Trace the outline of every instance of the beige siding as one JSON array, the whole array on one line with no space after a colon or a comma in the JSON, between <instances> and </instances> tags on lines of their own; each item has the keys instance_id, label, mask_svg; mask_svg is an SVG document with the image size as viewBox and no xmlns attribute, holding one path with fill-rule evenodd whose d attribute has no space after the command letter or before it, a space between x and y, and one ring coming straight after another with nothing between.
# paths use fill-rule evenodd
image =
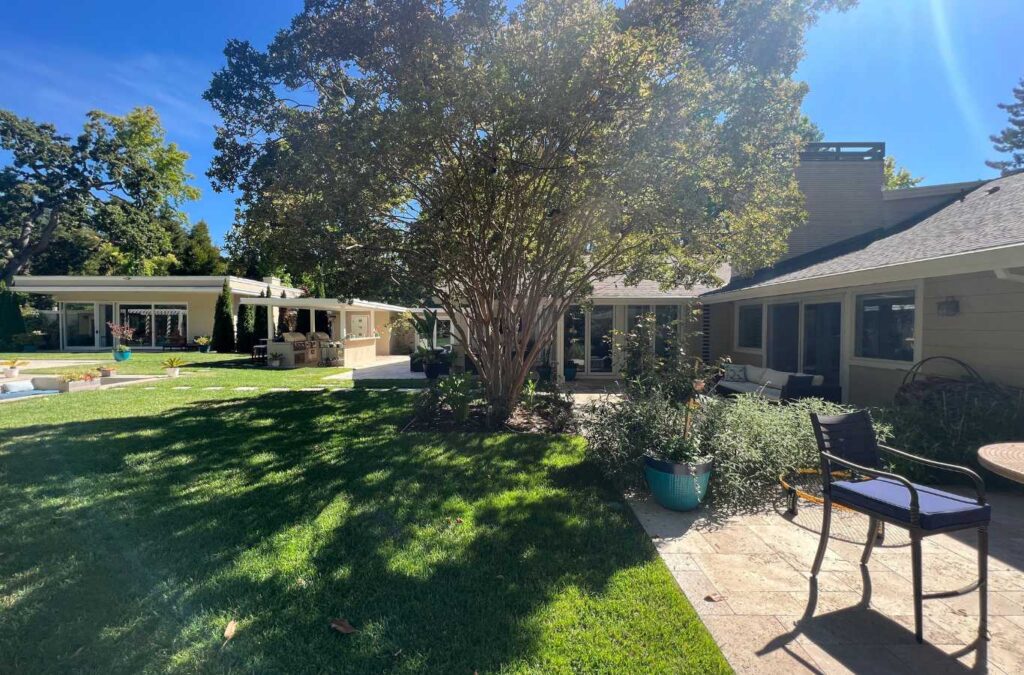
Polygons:
<instances>
[{"instance_id":1,"label":"beige siding","mask_svg":"<svg viewBox=\"0 0 1024 675\"><path fill-rule=\"evenodd\" d=\"M986 379L1014 386L1024 387L1024 283L1000 280L991 272L926 280L923 307L923 356L949 356L962 360L976 369ZM948 298L959 301L959 313L955 316L939 316L938 303ZM950 365L940 363L930 367L930 371L939 374L961 374L961 370Z\"/></svg>"},{"instance_id":2,"label":"beige siding","mask_svg":"<svg viewBox=\"0 0 1024 675\"><path fill-rule=\"evenodd\" d=\"M712 361L731 354L734 341L733 332L733 326L735 310L733 303L723 303L710 306L711 317L710 322L710 348Z\"/></svg>"},{"instance_id":3,"label":"beige siding","mask_svg":"<svg viewBox=\"0 0 1024 675\"><path fill-rule=\"evenodd\" d=\"M849 373L849 384L848 401L855 404L864 405L884 405L892 402L893 396L901 384L905 375L905 370L889 368L880 368L857 365L851 365Z\"/></svg>"}]
</instances>

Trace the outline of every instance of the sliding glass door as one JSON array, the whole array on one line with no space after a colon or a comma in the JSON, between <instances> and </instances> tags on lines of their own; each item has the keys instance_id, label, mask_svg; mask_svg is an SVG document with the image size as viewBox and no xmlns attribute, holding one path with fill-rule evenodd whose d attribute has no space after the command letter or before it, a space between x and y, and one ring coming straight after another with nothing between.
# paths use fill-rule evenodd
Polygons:
<instances>
[{"instance_id":1,"label":"sliding glass door","mask_svg":"<svg viewBox=\"0 0 1024 675\"><path fill-rule=\"evenodd\" d=\"M611 373L613 368L613 354L612 333L614 325L614 308L609 305L594 305L590 317L590 349L589 368L588 373Z\"/></svg>"},{"instance_id":2,"label":"sliding glass door","mask_svg":"<svg viewBox=\"0 0 1024 675\"><path fill-rule=\"evenodd\" d=\"M804 304L804 340L803 373L823 375L825 384L840 385L841 355L841 324L842 306L840 302Z\"/></svg>"},{"instance_id":3,"label":"sliding glass door","mask_svg":"<svg viewBox=\"0 0 1024 675\"><path fill-rule=\"evenodd\" d=\"M799 368L799 329L800 307L798 303L768 305L768 355L767 363L768 367L782 372L797 372Z\"/></svg>"}]
</instances>

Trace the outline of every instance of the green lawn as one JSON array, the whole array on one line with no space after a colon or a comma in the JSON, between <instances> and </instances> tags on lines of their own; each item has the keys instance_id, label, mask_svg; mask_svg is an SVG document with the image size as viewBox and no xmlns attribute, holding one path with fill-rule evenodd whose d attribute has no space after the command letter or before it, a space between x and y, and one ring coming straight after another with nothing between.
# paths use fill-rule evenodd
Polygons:
<instances>
[{"instance_id":1,"label":"green lawn","mask_svg":"<svg viewBox=\"0 0 1024 675\"><path fill-rule=\"evenodd\" d=\"M423 379L395 380L361 380L355 383L350 379L326 379L330 376L351 371L347 368L303 368L287 370L273 370L252 364L249 358L233 354L186 352L135 352L129 360L116 363L109 352L75 353L31 353L0 353L0 359L90 360L97 362L86 366L70 366L28 371L25 374L49 374L70 371L92 370L101 365L117 366L120 375L163 375L162 362L171 355L185 360L180 378L159 384L165 386L222 387L299 388L319 386L364 388L423 387L426 383Z\"/></svg>"},{"instance_id":2,"label":"green lawn","mask_svg":"<svg viewBox=\"0 0 1024 675\"><path fill-rule=\"evenodd\" d=\"M163 386L146 392L133 387L0 404L0 672L383 672L724 672L728 665L619 497L602 487L575 437L398 432L409 416L410 394L380 391L290 392L182 391ZM332 617L348 619L360 632L344 636L327 628ZM238 620L237 634L226 646L221 635L229 620Z\"/></svg>"}]
</instances>

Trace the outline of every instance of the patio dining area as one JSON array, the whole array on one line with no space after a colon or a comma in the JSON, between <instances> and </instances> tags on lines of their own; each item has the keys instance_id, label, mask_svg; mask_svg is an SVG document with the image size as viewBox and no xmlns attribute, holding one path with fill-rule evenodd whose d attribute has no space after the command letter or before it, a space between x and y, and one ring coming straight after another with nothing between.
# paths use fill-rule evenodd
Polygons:
<instances>
[{"instance_id":1,"label":"patio dining area","mask_svg":"<svg viewBox=\"0 0 1024 675\"><path fill-rule=\"evenodd\" d=\"M977 644L979 604L977 592L953 598L927 600L924 605L924 645L915 642L910 540L905 529L887 527L884 541L877 544L867 567L859 565L868 529L868 518L852 511L833 512L830 545L816 583L810 573L818 544L823 508L808 503L793 517L781 503L773 511L722 518L708 511L671 512L650 501L633 501L630 505L679 584L737 673L962 673L971 672L1015 673L1024 671L1024 495L1017 493L989 494L992 510L989 565L989 641ZM924 587L929 593L962 587L975 580L977 555L973 531L932 536L923 541Z\"/></svg>"}]
</instances>

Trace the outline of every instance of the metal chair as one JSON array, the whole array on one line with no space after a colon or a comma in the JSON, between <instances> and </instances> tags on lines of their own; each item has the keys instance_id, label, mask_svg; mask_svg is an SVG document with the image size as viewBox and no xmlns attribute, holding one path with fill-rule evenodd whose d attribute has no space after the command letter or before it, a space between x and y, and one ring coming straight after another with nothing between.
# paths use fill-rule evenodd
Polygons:
<instances>
[{"instance_id":1,"label":"metal chair","mask_svg":"<svg viewBox=\"0 0 1024 675\"><path fill-rule=\"evenodd\" d=\"M987 632L987 583L988 527L991 511L986 499L983 481L978 474L968 468L924 458L878 443L870 417L866 410L839 416L822 416L812 413L811 418L820 453L824 509L821 537L811 573L816 578L821 567L828 543L833 502L866 515L870 518L868 537L861 561L866 567L872 551L880 522L908 529L911 541L912 569L915 619L915 636L918 643L923 642L922 609L924 599L952 597L979 590L979 640L985 640ZM978 535L978 580L961 590L923 594L921 542L925 536L977 527ZM959 473L970 478L976 491L975 500L910 482L903 476L880 469L880 451L938 469ZM848 480L836 480L833 474L834 464L855 474Z\"/></svg>"}]
</instances>

